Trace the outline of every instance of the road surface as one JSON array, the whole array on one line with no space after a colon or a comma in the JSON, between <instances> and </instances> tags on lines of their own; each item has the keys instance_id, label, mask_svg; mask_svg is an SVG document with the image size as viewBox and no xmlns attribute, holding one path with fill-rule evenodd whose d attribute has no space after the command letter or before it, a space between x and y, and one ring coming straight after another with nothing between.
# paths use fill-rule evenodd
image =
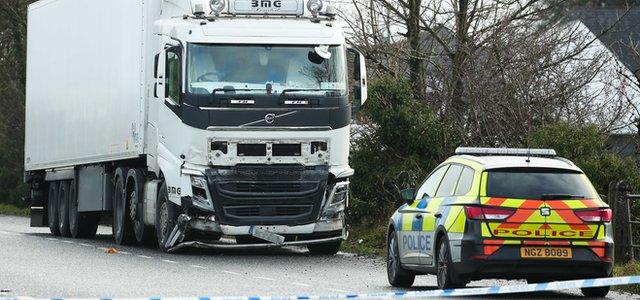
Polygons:
<instances>
[{"instance_id":1,"label":"road surface","mask_svg":"<svg viewBox=\"0 0 640 300\"><path fill-rule=\"evenodd\" d=\"M383 259L362 258L351 254L341 253L335 256L310 256L304 249L290 248L266 251L212 251L190 250L175 254L165 254L154 248L116 246L110 234L112 228L100 226L97 238L90 240L74 239L50 236L47 228L29 228L27 218L6 216L0 216L0 296L65 297L154 297L207 296L250 296L321 295L351 293L386 292L394 290L388 285ZM575 299L583 299L577 290L550 293L510 295L493 299ZM436 280L434 276L419 276L413 290L433 289ZM485 280L473 282L468 286L502 285L524 283L520 281ZM633 295L610 292L609 299L631 299ZM119 251L114 254L105 253L106 248L116 247Z\"/></svg>"}]
</instances>

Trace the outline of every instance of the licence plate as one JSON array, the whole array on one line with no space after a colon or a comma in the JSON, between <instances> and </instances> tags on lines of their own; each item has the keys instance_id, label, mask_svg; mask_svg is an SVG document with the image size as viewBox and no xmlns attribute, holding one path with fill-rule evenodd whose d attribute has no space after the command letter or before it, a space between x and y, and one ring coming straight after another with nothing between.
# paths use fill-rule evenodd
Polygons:
<instances>
[{"instance_id":1,"label":"licence plate","mask_svg":"<svg viewBox=\"0 0 640 300\"><path fill-rule=\"evenodd\" d=\"M520 250L521 258L536 258L559 259L572 259L572 248L552 247L522 247Z\"/></svg>"},{"instance_id":2,"label":"licence plate","mask_svg":"<svg viewBox=\"0 0 640 300\"><path fill-rule=\"evenodd\" d=\"M249 234L253 236L264 240L278 245L282 245L284 242L285 238L284 236L273 233L261 228L255 226L251 226L249 230Z\"/></svg>"}]
</instances>

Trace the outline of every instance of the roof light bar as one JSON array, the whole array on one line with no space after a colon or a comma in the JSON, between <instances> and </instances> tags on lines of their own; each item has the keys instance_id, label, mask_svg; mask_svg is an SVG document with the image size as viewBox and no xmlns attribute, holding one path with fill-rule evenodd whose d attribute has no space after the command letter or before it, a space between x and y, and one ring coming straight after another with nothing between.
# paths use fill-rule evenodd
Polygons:
<instances>
[{"instance_id":1,"label":"roof light bar","mask_svg":"<svg viewBox=\"0 0 640 300\"><path fill-rule=\"evenodd\" d=\"M526 156L549 157L553 157L557 156L556 150L552 149L539 149L517 148L486 148L464 147L458 147L455 152L456 155L494 155L517 156Z\"/></svg>"}]
</instances>

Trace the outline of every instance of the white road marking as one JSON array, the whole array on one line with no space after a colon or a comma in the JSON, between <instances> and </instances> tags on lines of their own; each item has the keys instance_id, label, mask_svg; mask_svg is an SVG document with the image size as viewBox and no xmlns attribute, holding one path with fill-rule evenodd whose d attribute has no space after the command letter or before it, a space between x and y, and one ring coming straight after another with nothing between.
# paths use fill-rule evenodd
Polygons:
<instances>
[{"instance_id":1,"label":"white road marking","mask_svg":"<svg viewBox=\"0 0 640 300\"><path fill-rule=\"evenodd\" d=\"M327 290L334 292L341 293L345 293L343 294L349 293L348 291L339 289L334 289L330 288Z\"/></svg>"},{"instance_id":2,"label":"white road marking","mask_svg":"<svg viewBox=\"0 0 640 300\"><path fill-rule=\"evenodd\" d=\"M98 247L99 250L101 250L105 251L109 248L102 247Z\"/></svg>"},{"instance_id":3,"label":"white road marking","mask_svg":"<svg viewBox=\"0 0 640 300\"><path fill-rule=\"evenodd\" d=\"M275 281L275 279L266 277L257 276L253 277L256 279L260 279L270 281Z\"/></svg>"},{"instance_id":4,"label":"white road marking","mask_svg":"<svg viewBox=\"0 0 640 300\"><path fill-rule=\"evenodd\" d=\"M195 268L206 269L206 267L198 265L190 265Z\"/></svg>"},{"instance_id":5,"label":"white road marking","mask_svg":"<svg viewBox=\"0 0 640 300\"><path fill-rule=\"evenodd\" d=\"M118 253L126 255L130 255L132 253L124 251L119 251Z\"/></svg>"},{"instance_id":6,"label":"white road marking","mask_svg":"<svg viewBox=\"0 0 640 300\"><path fill-rule=\"evenodd\" d=\"M160 260L167 263L171 263L176 264L178 263L175 261L164 259Z\"/></svg>"},{"instance_id":7,"label":"white road marking","mask_svg":"<svg viewBox=\"0 0 640 300\"><path fill-rule=\"evenodd\" d=\"M54 238L45 238L48 240L54 241L58 241L58 239Z\"/></svg>"},{"instance_id":8,"label":"white road marking","mask_svg":"<svg viewBox=\"0 0 640 300\"><path fill-rule=\"evenodd\" d=\"M224 273L234 275L241 276L242 274L230 271L224 270L225 271L221 271Z\"/></svg>"},{"instance_id":9,"label":"white road marking","mask_svg":"<svg viewBox=\"0 0 640 300\"><path fill-rule=\"evenodd\" d=\"M94 246L89 244L83 243L79 243L79 245L86 247L92 247Z\"/></svg>"},{"instance_id":10,"label":"white road marking","mask_svg":"<svg viewBox=\"0 0 640 300\"><path fill-rule=\"evenodd\" d=\"M151 259L152 257L144 255L135 255L138 257L147 259Z\"/></svg>"},{"instance_id":11,"label":"white road marking","mask_svg":"<svg viewBox=\"0 0 640 300\"><path fill-rule=\"evenodd\" d=\"M67 240L63 240L62 242L70 244L75 244L75 242Z\"/></svg>"},{"instance_id":12,"label":"white road marking","mask_svg":"<svg viewBox=\"0 0 640 300\"><path fill-rule=\"evenodd\" d=\"M303 287L311 287L311 285L303 283L297 282L291 282L291 284Z\"/></svg>"}]
</instances>

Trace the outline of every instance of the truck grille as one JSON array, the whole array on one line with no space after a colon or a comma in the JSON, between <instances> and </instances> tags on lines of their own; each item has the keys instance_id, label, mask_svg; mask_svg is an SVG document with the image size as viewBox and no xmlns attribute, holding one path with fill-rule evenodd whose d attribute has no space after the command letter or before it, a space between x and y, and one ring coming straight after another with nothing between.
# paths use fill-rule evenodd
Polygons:
<instances>
[{"instance_id":1,"label":"truck grille","mask_svg":"<svg viewBox=\"0 0 640 300\"><path fill-rule=\"evenodd\" d=\"M241 165L233 167L213 168L206 171L211 194L216 210L216 216L222 224L235 226L250 225L295 225L308 224L316 221L320 212L320 208L328 180L328 166L307 167L299 165Z\"/></svg>"},{"instance_id":2,"label":"truck grille","mask_svg":"<svg viewBox=\"0 0 640 300\"><path fill-rule=\"evenodd\" d=\"M312 213L313 209L313 205L292 205L290 206L229 206L224 208L226 215L234 217L303 217Z\"/></svg>"},{"instance_id":3,"label":"truck grille","mask_svg":"<svg viewBox=\"0 0 640 300\"><path fill-rule=\"evenodd\" d=\"M268 182L224 182L218 184L220 193L238 196L247 195L254 195L262 193L271 195L280 194L299 195L316 192L318 188L318 182L276 182L270 181Z\"/></svg>"}]
</instances>

